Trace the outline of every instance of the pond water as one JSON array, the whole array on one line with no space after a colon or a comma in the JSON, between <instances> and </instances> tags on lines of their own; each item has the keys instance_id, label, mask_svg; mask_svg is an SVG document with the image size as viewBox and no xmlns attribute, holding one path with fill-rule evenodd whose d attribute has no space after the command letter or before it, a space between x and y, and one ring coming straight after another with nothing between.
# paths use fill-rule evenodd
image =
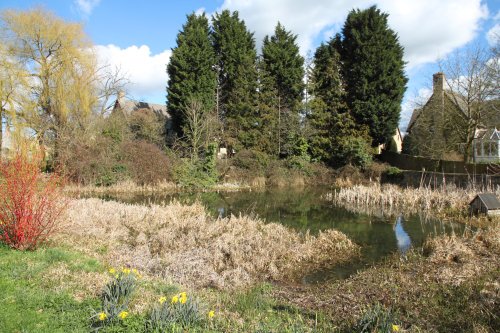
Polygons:
<instances>
[{"instance_id":1,"label":"pond water","mask_svg":"<svg viewBox=\"0 0 500 333\"><path fill-rule=\"evenodd\" d=\"M455 233L460 235L464 230L464 225L424 218L420 215L400 215L396 217L385 216L383 211L377 212L373 215L355 213L344 208L335 206L324 198L326 193L332 190L324 188L296 189L257 191L192 193L181 193L165 195L122 197L105 197L123 202L148 204L152 203L161 204L176 200L185 203L190 203L197 201L202 202L214 216L224 217L232 214L236 215L240 214L258 217L268 222L274 222L281 223L302 232L310 231L313 235L319 231L333 228L344 233L355 242L361 246L361 257L352 262L308 273L303 278L303 283L316 283L334 279L345 278L359 270L378 262L387 256L399 252L402 256L411 248L420 248L427 237L438 235Z\"/></svg>"}]
</instances>

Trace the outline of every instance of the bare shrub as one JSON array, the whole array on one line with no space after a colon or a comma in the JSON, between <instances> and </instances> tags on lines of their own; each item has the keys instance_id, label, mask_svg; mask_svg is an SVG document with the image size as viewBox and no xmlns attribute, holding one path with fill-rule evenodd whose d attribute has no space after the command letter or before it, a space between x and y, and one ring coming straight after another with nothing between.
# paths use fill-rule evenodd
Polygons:
<instances>
[{"instance_id":1,"label":"bare shrub","mask_svg":"<svg viewBox=\"0 0 500 333\"><path fill-rule=\"evenodd\" d=\"M158 116L152 111L149 109L143 109L145 108L134 111L129 117L128 120L128 125L135 139L140 141L144 141L161 146L165 141L164 137L165 127L165 120Z\"/></svg>"},{"instance_id":2,"label":"bare shrub","mask_svg":"<svg viewBox=\"0 0 500 333\"><path fill-rule=\"evenodd\" d=\"M143 140L140 141L128 141L123 143L121 147L127 168L132 179L139 185L155 185L163 181L171 181L171 161L159 147L153 144Z\"/></svg>"}]
</instances>

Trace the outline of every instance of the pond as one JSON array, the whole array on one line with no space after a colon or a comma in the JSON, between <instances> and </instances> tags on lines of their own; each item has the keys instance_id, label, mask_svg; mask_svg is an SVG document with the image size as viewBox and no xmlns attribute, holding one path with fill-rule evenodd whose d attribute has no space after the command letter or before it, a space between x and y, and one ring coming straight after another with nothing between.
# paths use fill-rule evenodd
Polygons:
<instances>
[{"instance_id":1,"label":"pond","mask_svg":"<svg viewBox=\"0 0 500 333\"><path fill-rule=\"evenodd\" d=\"M106 198L130 203L157 204L167 203L173 200L177 200L184 203L190 203L198 201L204 204L215 217L224 217L232 214L236 215L240 214L254 216L269 222L275 222L283 224L302 232L308 231L315 234L322 230L335 229L345 233L348 237L361 246L361 257L353 262L309 273L303 277L303 283L316 283L334 279L345 278L359 270L374 264L387 256L399 252L403 257L410 248L420 248L427 237L445 234L462 234L464 230L464 225L429 219L419 215L400 215L396 217L385 216L383 210L373 215L355 213L344 208L335 206L325 198L325 194L332 191L326 188L306 188L279 190L226 192L188 193L180 193L165 195L122 197L106 197Z\"/></svg>"}]
</instances>

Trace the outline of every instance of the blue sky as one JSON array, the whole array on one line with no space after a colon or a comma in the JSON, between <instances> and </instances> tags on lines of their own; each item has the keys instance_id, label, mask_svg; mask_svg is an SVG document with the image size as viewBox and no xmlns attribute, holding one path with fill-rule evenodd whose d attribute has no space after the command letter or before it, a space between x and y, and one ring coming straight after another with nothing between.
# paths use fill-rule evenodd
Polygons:
<instances>
[{"instance_id":1,"label":"blue sky","mask_svg":"<svg viewBox=\"0 0 500 333\"><path fill-rule=\"evenodd\" d=\"M400 126L405 128L411 113L413 99L428 94L432 75L438 68L436 61L470 43L477 42L488 45L487 35L495 31L500 35L500 1L496 0L324 0L208 0L201 1L187 0L180 1L90 0L50 0L42 1L20 0L1 0L0 10L9 8L26 9L36 6L42 6L67 20L82 22L87 33L94 43L101 61L120 67L133 83L129 86L129 94L134 98L164 104L167 78L165 71L178 32L185 21L186 15L194 11L211 14L220 9L238 10L250 29L254 31L258 46L265 34L271 34L278 20L288 29L299 35L298 42L304 56L320 43L339 31L349 11L353 8L366 8L374 4L389 14L389 25L397 32L404 47L409 79L408 90L405 96Z\"/></svg>"}]
</instances>

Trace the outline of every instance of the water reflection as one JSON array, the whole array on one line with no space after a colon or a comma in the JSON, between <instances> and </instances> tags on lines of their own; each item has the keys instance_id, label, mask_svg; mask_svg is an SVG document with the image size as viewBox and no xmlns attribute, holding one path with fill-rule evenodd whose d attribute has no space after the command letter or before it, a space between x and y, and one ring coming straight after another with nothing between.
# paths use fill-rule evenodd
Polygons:
<instances>
[{"instance_id":1,"label":"water reflection","mask_svg":"<svg viewBox=\"0 0 500 333\"><path fill-rule=\"evenodd\" d=\"M325 194L332 190L325 188L313 188L315 189L285 190L278 190L258 192L180 193L174 195L154 196L139 196L132 198L107 198L133 203L149 204L153 203L162 204L175 200L185 203L191 203L197 201L203 203L215 218L241 214L256 217L265 221L282 223L300 232L315 234L322 230L333 228L345 233L348 237L361 246L361 260L340 266L326 268L320 271L310 272L304 278L304 283L313 283L333 279L344 278L357 271L378 262L387 256L397 252L404 254L412 247L417 248L421 247L426 238L443 234L462 233L465 226L461 224L445 223L436 219L431 219L424 215L400 215L396 217L379 208L374 207L377 214L365 214L340 207L333 206L330 201L325 200Z\"/></svg>"},{"instance_id":2,"label":"water reflection","mask_svg":"<svg viewBox=\"0 0 500 333\"><path fill-rule=\"evenodd\" d=\"M397 246L402 255L405 255L408 250L410 249L411 245L411 240L407 232L404 230L403 225L403 215L401 214L396 218L396 222L394 226L395 235L397 240Z\"/></svg>"}]
</instances>

